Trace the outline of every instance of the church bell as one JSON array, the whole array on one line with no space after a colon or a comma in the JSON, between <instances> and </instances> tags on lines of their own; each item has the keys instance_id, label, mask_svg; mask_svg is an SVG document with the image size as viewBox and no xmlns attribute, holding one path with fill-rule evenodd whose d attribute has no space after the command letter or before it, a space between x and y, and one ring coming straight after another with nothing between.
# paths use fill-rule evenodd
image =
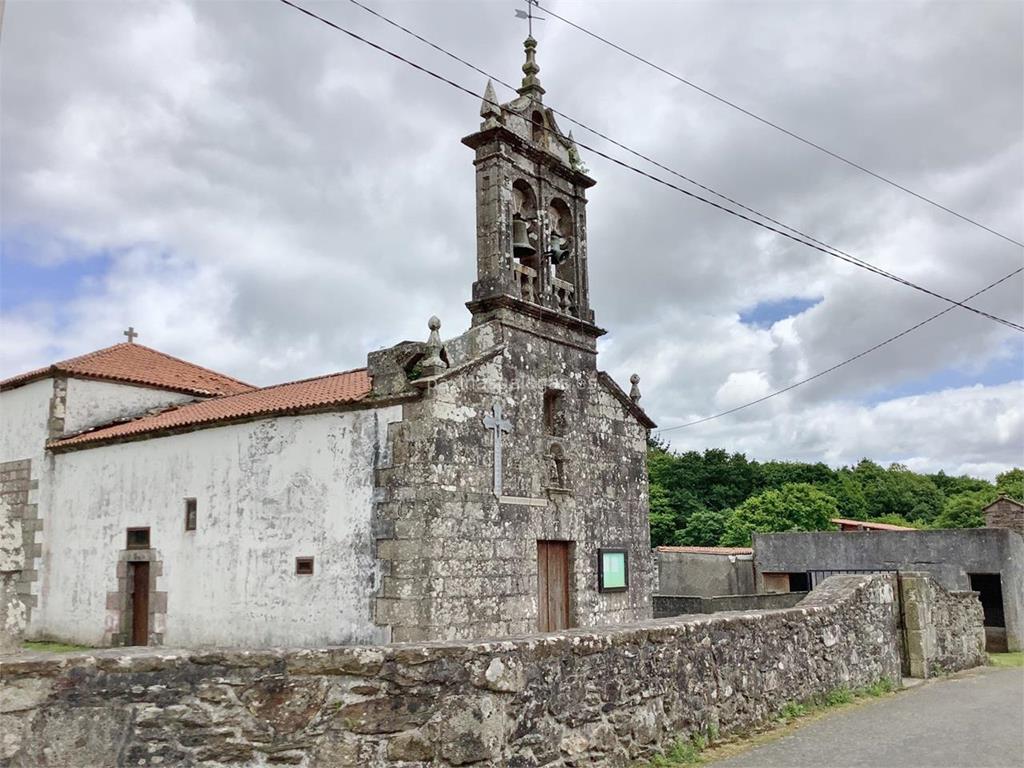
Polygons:
<instances>
[{"instance_id":1,"label":"church bell","mask_svg":"<svg viewBox=\"0 0 1024 768\"><path fill-rule=\"evenodd\" d=\"M513 221L513 253L516 258L521 259L530 257L536 253L536 248L530 241L528 235L527 223L524 219L515 218Z\"/></svg>"}]
</instances>

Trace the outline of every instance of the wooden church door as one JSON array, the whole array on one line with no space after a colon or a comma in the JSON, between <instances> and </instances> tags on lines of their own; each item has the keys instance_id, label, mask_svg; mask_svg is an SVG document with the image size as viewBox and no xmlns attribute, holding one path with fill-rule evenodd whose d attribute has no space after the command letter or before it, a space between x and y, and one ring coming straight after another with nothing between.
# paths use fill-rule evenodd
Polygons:
<instances>
[{"instance_id":1,"label":"wooden church door","mask_svg":"<svg viewBox=\"0 0 1024 768\"><path fill-rule=\"evenodd\" d=\"M538 630L542 632L551 632L570 628L569 567L569 541L538 541L537 561L538 565Z\"/></svg>"},{"instance_id":2,"label":"wooden church door","mask_svg":"<svg viewBox=\"0 0 1024 768\"><path fill-rule=\"evenodd\" d=\"M149 600L150 578L148 562L137 562L131 565L132 575L131 615L132 619L132 645L144 646L149 644Z\"/></svg>"}]
</instances>

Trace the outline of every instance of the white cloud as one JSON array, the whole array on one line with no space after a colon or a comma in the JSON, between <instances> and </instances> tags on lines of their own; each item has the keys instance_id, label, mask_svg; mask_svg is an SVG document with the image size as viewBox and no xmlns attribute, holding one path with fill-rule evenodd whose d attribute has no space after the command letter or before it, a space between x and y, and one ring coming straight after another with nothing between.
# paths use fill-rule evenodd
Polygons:
<instances>
[{"instance_id":1,"label":"white cloud","mask_svg":"<svg viewBox=\"0 0 1024 768\"><path fill-rule=\"evenodd\" d=\"M473 154L457 140L477 127L477 103L277 3L8 3L4 22L1 198L5 236L28 240L38 265L103 253L105 269L64 303L25 302L1 310L0 376L118 341L128 323L142 330L141 341L260 384L361 365L368 350L426 334L426 317L440 314L446 335L461 332L475 266ZM1024 200L1024 7L1019 5L791 3L783 16L770 3L560 3L561 11L701 83L1020 240ZM599 363L622 381L639 371L647 410L665 427L707 415L828 367L937 311L943 304L725 215L582 151L599 182L588 203L592 297L599 324L609 329ZM1019 265L1021 250L801 145L551 20L544 22L539 55L548 103L741 200L874 263L958 298ZM691 444L840 461L862 454L985 472L1015 460L1005 447L1020 439L1020 426L999 387L964 389L954 417L900 400L890 409L858 402L948 369L975 371L1021 354L1019 336L987 320L956 310L909 337L809 386L699 429ZM382 10L508 80L518 77L521 35L504 4L455 3L390 5ZM315 4L319 11L475 89L484 80L344 3ZM741 309L792 296L823 297L819 304L766 330L740 323ZM1020 277L976 300L979 307L1020 321L1024 304ZM964 433L973 412L973 430L997 435L987 452ZM934 422L950 428L948 439L911 440ZM5 244L4 270L18 269ZM577 128L578 139L604 145Z\"/></svg>"},{"instance_id":2,"label":"white cloud","mask_svg":"<svg viewBox=\"0 0 1024 768\"><path fill-rule=\"evenodd\" d=\"M894 399L872 406L840 401L817 404L792 410L782 396L755 413L752 408L743 419L719 420L663 434L675 449L686 450L725 444L756 459L783 459L805 461L824 461L832 465L853 464L865 456L884 464L899 462L919 471L975 474L990 478L1007 467L1024 462L1024 384L1018 382L996 386L971 386Z\"/></svg>"},{"instance_id":3,"label":"white cloud","mask_svg":"<svg viewBox=\"0 0 1024 768\"><path fill-rule=\"evenodd\" d=\"M762 371L749 370L740 372L730 372L725 382L715 393L715 403L717 408L724 409L729 409L759 398L769 393L770 387L766 374Z\"/></svg>"}]
</instances>

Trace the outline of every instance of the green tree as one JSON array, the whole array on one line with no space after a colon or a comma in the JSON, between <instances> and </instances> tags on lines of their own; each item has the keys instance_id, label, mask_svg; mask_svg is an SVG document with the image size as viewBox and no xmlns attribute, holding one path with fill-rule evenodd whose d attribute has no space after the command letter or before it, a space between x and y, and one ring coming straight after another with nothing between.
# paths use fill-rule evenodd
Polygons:
<instances>
[{"instance_id":1,"label":"green tree","mask_svg":"<svg viewBox=\"0 0 1024 768\"><path fill-rule=\"evenodd\" d=\"M960 493L947 499L942 511L934 521L934 528L969 528L984 527L985 523L982 509L994 500L998 494L993 490Z\"/></svg>"},{"instance_id":2,"label":"green tree","mask_svg":"<svg viewBox=\"0 0 1024 768\"><path fill-rule=\"evenodd\" d=\"M1006 472L999 474L996 479L996 490L997 494L1004 494L1018 501L1024 502L1024 469L1019 468L1015 468Z\"/></svg>"},{"instance_id":3,"label":"green tree","mask_svg":"<svg viewBox=\"0 0 1024 768\"><path fill-rule=\"evenodd\" d=\"M748 499L736 507L728 521L721 542L724 546L750 546L752 533L825 530L830 527L830 520L837 515L837 504L834 498L807 483L794 483L785 485L778 489L770 489Z\"/></svg>"},{"instance_id":4,"label":"green tree","mask_svg":"<svg viewBox=\"0 0 1024 768\"><path fill-rule=\"evenodd\" d=\"M732 507L746 499L755 489L756 470L744 455L738 453L730 455L723 449L707 449L700 458L699 473L699 488L695 489L697 498L707 509L720 510Z\"/></svg>"},{"instance_id":5,"label":"green tree","mask_svg":"<svg viewBox=\"0 0 1024 768\"><path fill-rule=\"evenodd\" d=\"M758 490L773 488L778 488L789 483L808 483L821 488L829 484L835 479L837 472L821 462L813 464L796 462L771 461L760 464L758 468Z\"/></svg>"},{"instance_id":6,"label":"green tree","mask_svg":"<svg viewBox=\"0 0 1024 768\"><path fill-rule=\"evenodd\" d=\"M941 469L938 473L925 475L934 483L947 499L958 494L968 491L978 491L991 489L993 484L985 480L964 475L956 476L946 475Z\"/></svg>"},{"instance_id":7,"label":"green tree","mask_svg":"<svg viewBox=\"0 0 1024 768\"><path fill-rule=\"evenodd\" d=\"M868 513L868 505L864 490L853 471L844 468L836 472L832 481L819 488L836 499L838 509L840 517L858 520L866 520Z\"/></svg>"},{"instance_id":8,"label":"green tree","mask_svg":"<svg viewBox=\"0 0 1024 768\"><path fill-rule=\"evenodd\" d=\"M726 525L731 513L729 510L711 510L703 509L691 515L679 537L679 544L686 546L717 546L722 538Z\"/></svg>"},{"instance_id":9,"label":"green tree","mask_svg":"<svg viewBox=\"0 0 1024 768\"><path fill-rule=\"evenodd\" d=\"M667 492L660 484L652 482L649 487L649 515L651 546L653 547L676 544L677 535L675 517L669 505Z\"/></svg>"},{"instance_id":10,"label":"green tree","mask_svg":"<svg viewBox=\"0 0 1024 768\"><path fill-rule=\"evenodd\" d=\"M864 492L867 505L867 519L876 519L888 515L898 515L907 519L929 523L942 511L945 497L931 479L908 470L904 465L894 464L885 471L872 462L863 459L853 471Z\"/></svg>"},{"instance_id":11,"label":"green tree","mask_svg":"<svg viewBox=\"0 0 1024 768\"><path fill-rule=\"evenodd\" d=\"M871 521L904 527L918 529L926 527L925 525L919 522L910 521L898 515L887 515L875 519Z\"/></svg>"}]
</instances>

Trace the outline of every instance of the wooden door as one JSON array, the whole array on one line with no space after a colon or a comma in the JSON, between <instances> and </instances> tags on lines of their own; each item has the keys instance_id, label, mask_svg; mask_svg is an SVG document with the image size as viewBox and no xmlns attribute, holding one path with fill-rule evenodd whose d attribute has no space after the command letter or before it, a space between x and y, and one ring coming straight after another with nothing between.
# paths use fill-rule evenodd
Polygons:
<instances>
[{"instance_id":1,"label":"wooden door","mask_svg":"<svg viewBox=\"0 0 1024 768\"><path fill-rule=\"evenodd\" d=\"M538 630L542 632L551 632L570 628L569 567L569 541L538 541Z\"/></svg>"},{"instance_id":2,"label":"wooden door","mask_svg":"<svg viewBox=\"0 0 1024 768\"><path fill-rule=\"evenodd\" d=\"M148 646L149 632L149 562L136 562L132 566L132 645Z\"/></svg>"}]
</instances>

